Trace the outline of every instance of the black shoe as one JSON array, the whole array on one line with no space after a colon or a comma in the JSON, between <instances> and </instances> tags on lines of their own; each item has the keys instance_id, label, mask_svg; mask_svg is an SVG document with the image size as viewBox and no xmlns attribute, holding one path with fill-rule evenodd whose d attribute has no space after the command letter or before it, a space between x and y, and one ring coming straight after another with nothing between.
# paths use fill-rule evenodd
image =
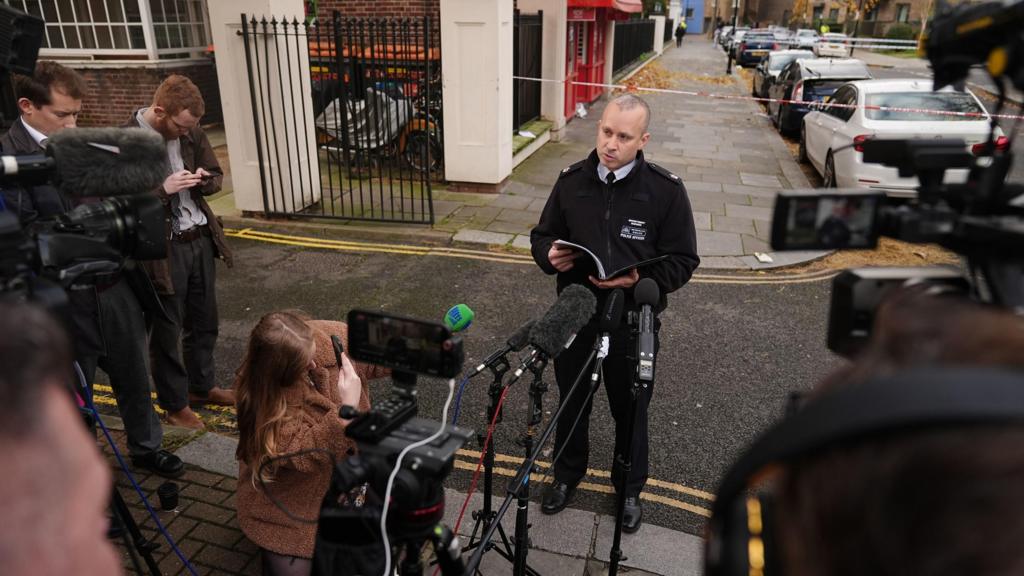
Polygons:
<instances>
[{"instance_id":1,"label":"black shoe","mask_svg":"<svg viewBox=\"0 0 1024 576\"><path fill-rule=\"evenodd\" d=\"M626 533L634 533L638 531L642 522L643 512L641 503L638 496L629 496L625 500L622 530Z\"/></svg>"},{"instance_id":2,"label":"black shoe","mask_svg":"<svg viewBox=\"0 0 1024 576\"><path fill-rule=\"evenodd\" d=\"M184 472L184 465L181 459L175 455L165 450L160 449L141 455L131 455L131 461L133 466L148 469L157 474L165 477L174 478L180 477Z\"/></svg>"},{"instance_id":3,"label":"black shoe","mask_svg":"<svg viewBox=\"0 0 1024 576\"><path fill-rule=\"evenodd\" d=\"M570 486L566 483L562 482L556 482L546 487L542 502L541 511L545 514L555 514L564 509L569 502L575 490L575 486Z\"/></svg>"}]
</instances>

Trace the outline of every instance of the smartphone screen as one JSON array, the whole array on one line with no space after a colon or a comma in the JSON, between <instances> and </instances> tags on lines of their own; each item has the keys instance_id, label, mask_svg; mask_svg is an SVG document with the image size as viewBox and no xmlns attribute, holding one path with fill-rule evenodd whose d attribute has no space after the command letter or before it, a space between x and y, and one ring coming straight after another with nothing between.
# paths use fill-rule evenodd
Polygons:
<instances>
[{"instance_id":1,"label":"smartphone screen","mask_svg":"<svg viewBox=\"0 0 1024 576\"><path fill-rule=\"evenodd\" d=\"M832 194L823 194L791 191L781 193L777 196L773 217L771 245L776 250L844 249L871 249L877 247L878 233L878 213L885 199L885 193L855 191Z\"/></svg>"},{"instance_id":2,"label":"smartphone screen","mask_svg":"<svg viewBox=\"0 0 1024 576\"><path fill-rule=\"evenodd\" d=\"M351 310L348 315L349 333L349 354L354 359L399 370L437 376L453 377L461 371L463 359L461 339L454 336L443 324L361 310Z\"/></svg>"}]
</instances>

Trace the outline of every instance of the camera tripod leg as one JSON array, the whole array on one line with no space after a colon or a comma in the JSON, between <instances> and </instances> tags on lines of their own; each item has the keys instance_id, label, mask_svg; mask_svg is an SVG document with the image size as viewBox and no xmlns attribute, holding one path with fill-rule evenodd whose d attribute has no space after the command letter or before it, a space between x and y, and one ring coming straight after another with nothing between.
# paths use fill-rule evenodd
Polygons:
<instances>
[{"instance_id":1,"label":"camera tripod leg","mask_svg":"<svg viewBox=\"0 0 1024 576\"><path fill-rule=\"evenodd\" d=\"M115 486L112 490L111 509L115 518L125 532L126 545L136 565L136 570L142 572L137 563L136 552L143 557L151 575L158 576L162 573L153 557L153 552L159 548L159 543L148 541L144 538L127 505ZM128 540L129 536L131 540L130 546Z\"/></svg>"}]
</instances>

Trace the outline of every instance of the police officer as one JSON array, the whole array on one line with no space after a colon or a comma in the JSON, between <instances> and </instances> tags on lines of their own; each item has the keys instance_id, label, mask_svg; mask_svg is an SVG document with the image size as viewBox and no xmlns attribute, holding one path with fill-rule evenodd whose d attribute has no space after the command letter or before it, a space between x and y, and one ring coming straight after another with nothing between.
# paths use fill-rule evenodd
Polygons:
<instances>
[{"instance_id":1,"label":"police officer","mask_svg":"<svg viewBox=\"0 0 1024 576\"><path fill-rule=\"evenodd\" d=\"M641 98L629 93L615 98L607 105L599 124L595 150L585 159L562 170L538 223L531 233L532 255L539 266L548 274L557 274L558 292L571 284L584 284L596 294L600 311L609 292L617 287L626 290L625 310L638 310L631 291L641 277L650 277L658 283L662 298L654 312L659 313L666 307L666 295L686 284L699 263L691 206L681 179L660 166L646 162L642 150L649 139L650 108ZM549 515L565 508L588 466L588 426L591 404L586 402L586 391L579 387L572 397L565 397L582 368L597 336L596 318L577 335L571 347L554 360L561 400L568 403L556 431L556 447L567 446L554 467L554 482L546 488L541 510ZM615 452L620 455L628 445L627 430L630 393L635 371L635 339L625 321L611 336L610 350L603 366L605 388L616 425ZM626 480L625 532L636 532L642 521L640 495L648 475L647 407L653 387L640 394L632 453L632 467L627 479L613 462L612 479L617 490ZM560 239L585 246L602 259L605 270L614 270L660 256L666 258L605 280L596 277L596 267L585 253L552 243ZM570 438L569 431L581 410L580 422ZM661 323L655 320L656 334Z\"/></svg>"}]
</instances>

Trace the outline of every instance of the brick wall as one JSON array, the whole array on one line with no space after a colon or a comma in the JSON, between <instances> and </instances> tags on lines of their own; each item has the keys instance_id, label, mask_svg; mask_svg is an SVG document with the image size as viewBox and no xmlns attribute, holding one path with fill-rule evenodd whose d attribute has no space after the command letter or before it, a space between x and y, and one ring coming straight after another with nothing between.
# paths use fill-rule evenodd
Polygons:
<instances>
[{"instance_id":1,"label":"brick wall","mask_svg":"<svg viewBox=\"0 0 1024 576\"><path fill-rule=\"evenodd\" d=\"M318 17L330 19L334 10L340 10L342 17L356 17L360 18L373 17L388 17L419 18L425 15L430 16L433 22L439 22L440 0L320 0Z\"/></svg>"},{"instance_id":2,"label":"brick wall","mask_svg":"<svg viewBox=\"0 0 1024 576\"><path fill-rule=\"evenodd\" d=\"M88 84L89 94L83 102L82 114L79 118L79 125L83 127L110 126L119 126L128 120L132 112L141 107L149 105L156 89L165 77L175 73L189 77L200 89L206 105L206 112L202 120L203 124L219 123L223 121L220 95L215 66L212 62L177 68L104 68L100 69L78 68Z\"/></svg>"}]
</instances>

